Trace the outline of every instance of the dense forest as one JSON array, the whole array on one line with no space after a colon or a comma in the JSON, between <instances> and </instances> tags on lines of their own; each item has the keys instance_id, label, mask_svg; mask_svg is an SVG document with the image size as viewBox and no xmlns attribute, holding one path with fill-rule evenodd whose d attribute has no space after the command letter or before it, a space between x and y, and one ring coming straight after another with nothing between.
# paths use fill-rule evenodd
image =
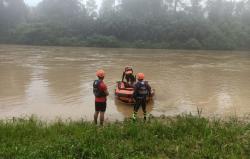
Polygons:
<instances>
[{"instance_id":1,"label":"dense forest","mask_svg":"<svg viewBox=\"0 0 250 159\"><path fill-rule=\"evenodd\" d=\"M126 47L149 48L186 49L225 49L229 50L238 49L250 49L250 0L243 0L237 1L231 0L104 0L99 10L95 0L44 0L35 7L30 7L25 4L23 0L0 0L0 43L9 43L39 45L85 46L110 47Z\"/></svg>"}]
</instances>

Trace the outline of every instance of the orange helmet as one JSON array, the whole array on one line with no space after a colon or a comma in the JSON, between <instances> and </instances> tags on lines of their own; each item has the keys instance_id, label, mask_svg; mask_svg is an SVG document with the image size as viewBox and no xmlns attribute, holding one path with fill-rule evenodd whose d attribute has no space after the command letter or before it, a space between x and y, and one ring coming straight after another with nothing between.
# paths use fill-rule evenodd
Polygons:
<instances>
[{"instance_id":1,"label":"orange helmet","mask_svg":"<svg viewBox=\"0 0 250 159\"><path fill-rule=\"evenodd\" d=\"M143 80L145 76L143 73L138 73L137 76L138 81L139 80Z\"/></svg>"},{"instance_id":2,"label":"orange helmet","mask_svg":"<svg viewBox=\"0 0 250 159\"><path fill-rule=\"evenodd\" d=\"M101 78L105 76L105 74L104 70L98 70L96 73L97 78L98 77L102 77Z\"/></svg>"}]
</instances>

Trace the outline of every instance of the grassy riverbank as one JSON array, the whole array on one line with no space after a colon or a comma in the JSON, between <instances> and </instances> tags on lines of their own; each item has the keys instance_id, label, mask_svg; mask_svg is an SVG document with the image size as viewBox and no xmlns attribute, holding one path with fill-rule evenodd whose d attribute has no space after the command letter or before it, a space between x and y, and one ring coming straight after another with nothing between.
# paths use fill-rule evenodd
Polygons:
<instances>
[{"instance_id":1,"label":"grassy riverbank","mask_svg":"<svg viewBox=\"0 0 250 159\"><path fill-rule=\"evenodd\" d=\"M229 121L213 120L191 116L179 116L174 118L160 119L151 119L149 122L145 123L139 121L134 123L130 121L106 124L104 127L96 126L89 122L82 121L74 122L56 122L52 124L47 124L33 118L27 119L17 119L9 121L0 121L0 158L91 158L180 158L248 158L250 155L250 123L244 123L233 119Z\"/></svg>"}]
</instances>

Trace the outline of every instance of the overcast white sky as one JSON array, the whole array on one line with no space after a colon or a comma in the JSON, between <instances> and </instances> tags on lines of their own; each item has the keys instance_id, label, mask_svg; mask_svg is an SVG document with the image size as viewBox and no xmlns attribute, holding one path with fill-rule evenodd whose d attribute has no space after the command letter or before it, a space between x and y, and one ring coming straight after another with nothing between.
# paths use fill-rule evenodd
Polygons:
<instances>
[{"instance_id":1,"label":"overcast white sky","mask_svg":"<svg viewBox=\"0 0 250 159\"><path fill-rule=\"evenodd\" d=\"M30 6L35 6L40 2L43 0L24 0L26 4L28 4ZM98 9L100 7L102 0L95 0L98 6Z\"/></svg>"}]
</instances>

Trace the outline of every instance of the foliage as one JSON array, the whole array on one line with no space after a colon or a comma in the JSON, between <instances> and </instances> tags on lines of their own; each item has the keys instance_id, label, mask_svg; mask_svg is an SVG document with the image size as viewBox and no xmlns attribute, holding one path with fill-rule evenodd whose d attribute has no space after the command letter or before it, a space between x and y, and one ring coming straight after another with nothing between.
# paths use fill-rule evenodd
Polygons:
<instances>
[{"instance_id":1,"label":"foliage","mask_svg":"<svg viewBox=\"0 0 250 159\"><path fill-rule=\"evenodd\" d=\"M87 46L94 46L98 47L96 46L103 47L119 47L119 43L117 39L115 37L111 36L93 35L95 36L88 37L86 40L87 42Z\"/></svg>"},{"instance_id":2,"label":"foliage","mask_svg":"<svg viewBox=\"0 0 250 159\"><path fill-rule=\"evenodd\" d=\"M208 119L187 115L164 119L152 119L146 123L140 121L134 122L128 120L123 122L109 123L102 127L96 126L91 123L83 121L71 121L65 122L59 121L52 123L44 123L34 118L26 119L18 119L14 118L10 121L0 121L0 154L1 158L78 158L167 158L248 158L250 154L250 124L240 122L235 119L224 121L217 119L210 121Z\"/></svg>"},{"instance_id":3,"label":"foliage","mask_svg":"<svg viewBox=\"0 0 250 159\"><path fill-rule=\"evenodd\" d=\"M106 47L127 47L150 48L192 49L250 49L250 0L231 1L223 0L190 0L190 2L181 0L104 0L98 13L95 0L87 0L85 4L78 0L43 0L37 7L31 8L25 6L24 0L16 1L0 0L0 42L45 45L62 45Z\"/></svg>"}]
</instances>

